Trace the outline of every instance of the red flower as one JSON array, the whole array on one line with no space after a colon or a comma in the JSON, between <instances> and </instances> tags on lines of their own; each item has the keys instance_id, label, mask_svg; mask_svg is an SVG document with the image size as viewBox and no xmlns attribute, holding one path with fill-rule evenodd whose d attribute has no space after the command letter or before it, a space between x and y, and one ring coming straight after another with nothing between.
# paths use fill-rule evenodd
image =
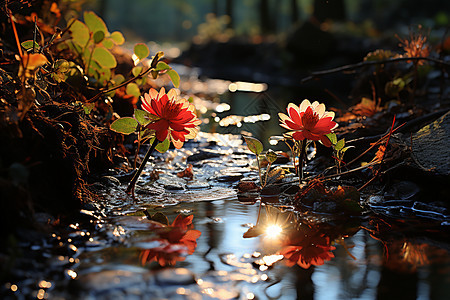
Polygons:
<instances>
[{"instance_id":1,"label":"red flower","mask_svg":"<svg viewBox=\"0 0 450 300\"><path fill-rule=\"evenodd\" d=\"M305 236L299 239L297 236L294 241L290 240L287 241L287 245L278 253L284 256L286 265L291 266L297 264L306 269L313 265L317 266L322 265L327 261L334 257L334 254L330 251L335 249L335 247L331 246L329 237L326 236L317 232L314 236Z\"/></svg>"},{"instance_id":2,"label":"red flower","mask_svg":"<svg viewBox=\"0 0 450 300\"><path fill-rule=\"evenodd\" d=\"M159 118L146 126L148 128L155 131L157 139L161 142L168 138L173 142L174 146L178 149L182 147L186 139L192 139L197 135L201 121L195 116L195 106L185 99L177 99L177 94L175 89L171 89L166 95L164 87L158 92L152 88L147 95L147 92L142 99L142 109Z\"/></svg>"},{"instance_id":3,"label":"red flower","mask_svg":"<svg viewBox=\"0 0 450 300\"><path fill-rule=\"evenodd\" d=\"M165 225L155 222L151 223L150 229L151 229L158 234L159 238L153 240L159 242L159 246L149 249L143 250L140 254L140 259L142 264L154 261L158 262L162 266L169 265L173 265L178 261L184 261L186 256L193 254L197 245L197 238L200 238L201 232L193 229L192 218L193 220L193 215L184 217L180 213L171 225Z\"/></svg>"},{"instance_id":4,"label":"red flower","mask_svg":"<svg viewBox=\"0 0 450 300\"><path fill-rule=\"evenodd\" d=\"M299 141L306 139L317 141L321 141L325 146L330 147L332 142L325 135L331 133L332 130L339 125L333 121L334 116L334 112L329 112L325 111L325 105L316 101L311 104L308 100L304 99L299 108L294 104L290 103L287 108L288 116L283 113L279 113L280 121L280 126L292 131L288 133L294 139Z\"/></svg>"}]
</instances>

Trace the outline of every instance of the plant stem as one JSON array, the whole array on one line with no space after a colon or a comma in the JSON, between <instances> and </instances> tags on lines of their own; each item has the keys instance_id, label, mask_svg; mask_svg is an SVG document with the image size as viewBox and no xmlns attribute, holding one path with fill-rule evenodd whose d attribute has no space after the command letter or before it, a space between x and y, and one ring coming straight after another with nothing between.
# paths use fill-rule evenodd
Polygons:
<instances>
[{"instance_id":1,"label":"plant stem","mask_svg":"<svg viewBox=\"0 0 450 300\"><path fill-rule=\"evenodd\" d=\"M303 161L305 160L306 156L306 151L307 141L305 138L301 143L300 153L299 160L298 169L299 183L300 185L303 178Z\"/></svg>"},{"instance_id":2,"label":"plant stem","mask_svg":"<svg viewBox=\"0 0 450 300\"><path fill-rule=\"evenodd\" d=\"M261 170L259 158L259 154L256 154L256 158L258 169L259 176L261 188L263 188L263 183L261 174Z\"/></svg>"},{"instance_id":3,"label":"plant stem","mask_svg":"<svg viewBox=\"0 0 450 300\"><path fill-rule=\"evenodd\" d=\"M128 186L126 190L126 194L131 194L133 199L135 198L134 192L135 186L136 183L145 166L158 143L158 140L155 138L153 142L147 152L138 170L133 177Z\"/></svg>"}]
</instances>

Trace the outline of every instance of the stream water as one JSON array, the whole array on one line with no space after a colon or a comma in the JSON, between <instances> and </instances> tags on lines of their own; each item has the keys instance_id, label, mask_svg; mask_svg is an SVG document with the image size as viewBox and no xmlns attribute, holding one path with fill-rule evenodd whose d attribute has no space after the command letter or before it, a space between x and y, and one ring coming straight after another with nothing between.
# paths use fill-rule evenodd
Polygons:
<instances>
[{"instance_id":1,"label":"stream water","mask_svg":"<svg viewBox=\"0 0 450 300\"><path fill-rule=\"evenodd\" d=\"M271 204L252 201L244 202L236 196L236 185L241 178L258 179L253 156L243 145L240 136L223 133L234 133L230 128L251 131L267 137L280 132L270 132L262 127L245 127L257 121L265 120L264 113L271 114L270 122L277 122L276 113L282 110L274 100L247 91L242 94L223 96L215 104L215 114L209 117L217 123L207 125L223 134L201 133L195 142L187 143L185 149L170 151L151 160L137 184L135 201L125 193L127 178L117 170L112 170L93 185L100 196L97 202L87 204L75 219L81 221L20 246L33 261L24 261L12 280L3 286L0 296L5 299L280 299L450 299L449 213L430 205L408 201L383 202L381 195L364 195L367 212L361 217L337 216L294 211L290 204L291 195L281 195L280 201ZM225 98L237 112L255 117L251 119L228 118L232 127L213 128L226 118L220 114L231 106L217 107ZM195 79L184 80L192 85L183 88L195 93L207 91L223 95L230 86L225 82L206 84L196 91ZM189 163L193 165L194 178L190 180L177 176ZM277 124L270 126L264 128L278 128Z\"/></svg>"},{"instance_id":2,"label":"stream water","mask_svg":"<svg viewBox=\"0 0 450 300\"><path fill-rule=\"evenodd\" d=\"M251 178L257 175L251 168L252 156L242 145L240 137L214 134L201 134L197 142L183 150L173 150L152 160L137 185L137 199L133 200L123 192L126 185L119 183L120 174L107 175L96 185L102 196L97 203L89 204L81 211L82 221L68 225L69 234L61 235L54 233L47 245L40 248L32 245L30 250L43 251L46 263L33 279L8 283L3 290L5 299L216 299L447 299L450 294L450 260L448 238L448 220L418 219L412 216L408 222L389 219L384 215L368 214L362 218L339 218L329 215L293 212L288 201L282 201L277 207L267 204L241 202L236 195L235 185L240 178ZM176 175L185 168L187 162L194 164L194 180L187 180ZM162 223L167 216L169 227L149 220L144 211ZM188 216L193 216L191 225ZM52 243L60 247L49 247Z\"/></svg>"}]
</instances>

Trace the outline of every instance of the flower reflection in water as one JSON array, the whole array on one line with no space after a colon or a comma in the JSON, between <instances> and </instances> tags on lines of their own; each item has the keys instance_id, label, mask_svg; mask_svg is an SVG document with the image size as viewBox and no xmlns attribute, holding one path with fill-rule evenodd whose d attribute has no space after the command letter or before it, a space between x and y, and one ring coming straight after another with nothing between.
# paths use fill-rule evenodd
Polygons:
<instances>
[{"instance_id":1,"label":"flower reflection in water","mask_svg":"<svg viewBox=\"0 0 450 300\"><path fill-rule=\"evenodd\" d=\"M150 229L158 235L152 241L157 242L158 246L141 251L140 256L140 260L143 265L154 261L159 263L160 266L173 265L178 261L184 261L187 255L193 254L197 246L197 238L201 236L201 232L193 229L192 219L194 215L184 216L180 214L176 218L172 224L168 225L154 221L150 223Z\"/></svg>"},{"instance_id":2,"label":"flower reflection in water","mask_svg":"<svg viewBox=\"0 0 450 300\"><path fill-rule=\"evenodd\" d=\"M260 222L255 226L247 231L243 236L247 238L261 235L269 241L271 246L265 245L266 250L272 246L276 245L275 254L283 256L285 264L288 266L300 265L299 266L306 269L313 265L317 266L322 265L335 256L331 251L336 249L331 244L336 239L341 236L337 235L332 239L324 228L324 223L319 223L302 219L297 219L293 212L282 212L278 209L271 206L265 206L266 213L265 218L261 218Z\"/></svg>"},{"instance_id":3,"label":"flower reflection in water","mask_svg":"<svg viewBox=\"0 0 450 300\"><path fill-rule=\"evenodd\" d=\"M322 265L327 261L331 260L335 255L330 250L335 250L335 246L331 246L331 242L329 237L323 234L318 230L305 224L306 228L301 228L285 239L282 244L282 248L278 253L284 256L286 265L291 266L297 264L306 269L313 265L317 266Z\"/></svg>"}]
</instances>

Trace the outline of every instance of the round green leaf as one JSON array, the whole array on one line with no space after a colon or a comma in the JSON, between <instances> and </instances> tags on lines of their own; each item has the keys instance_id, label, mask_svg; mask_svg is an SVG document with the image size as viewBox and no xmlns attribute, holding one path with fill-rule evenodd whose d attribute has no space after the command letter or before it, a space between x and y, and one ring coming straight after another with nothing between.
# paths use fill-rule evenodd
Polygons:
<instances>
[{"instance_id":1,"label":"round green leaf","mask_svg":"<svg viewBox=\"0 0 450 300\"><path fill-rule=\"evenodd\" d=\"M247 144L248 149L253 153L257 155L259 155L263 150L263 146L261 142L257 139L252 137L244 137L245 140Z\"/></svg>"},{"instance_id":2,"label":"round green leaf","mask_svg":"<svg viewBox=\"0 0 450 300\"><path fill-rule=\"evenodd\" d=\"M133 76L135 76L135 77L139 75L142 71L143 67L139 66L135 66L137 67L133 67L132 72Z\"/></svg>"},{"instance_id":3,"label":"round green leaf","mask_svg":"<svg viewBox=\"0 0 450 300\"><path fill-rule=\"evenodd\" d=\"M134 52L139 59L141 60L147 57L150 53L150 51L146 44L142 43L137 43L134 48Z\"/></svg>"},{"instance_id":4,"label":"round green leaf","mask_svg":"<svg viewBox=\"0 0 450 300\"><path fill-rule=\"evenodd\" d=\"M92 57L92 59L96 61L101 67L108 68L114 68L118 65L115 58L106 48L102 47L96 47L93 52Z\"/></svg>"},{"instance_id":5,"label":"round green leaf","mask_svg":"<svg viewBox=\"0 0 450 300\"><path fill-rule=\"evenodd\" d=\"M91 11L87 11L85 12L84 13L84 21L90 31L94 33L98 31L102 31L105 36L108 32L107 27L104 21L93 12Z\"/></svg>"},{"instance_id":6,"label":"round green leaf","mask_svg":"<svg viewBox=\"0 0 450 300\"><path fill-rule=\"evenodd\" d=\"M138 125L138 123L134 118L130 117L125 117L118 119L113 122L110 127L113 131L127 135L132 133L135 132Z\"/></svg>"},{"instance_id":7,"label":"round green leaf","mask_svg":"<svg viewBox=\"0 0 450 300\"><path fill-rule=\"evenodd\" d=\"M120 45L124 44L125 40L124 37L121 32L117 31L115 31L110 35L110 38L116 45Z\"/></svg>"},{"instance_id":8,"label":"round green leaf","mask_svg":"<svg viewBox=\"0 0 450 300\"><path fill-rule=\"evenodd\" d=\"M172 69L167 72L173 84L176 88L178 88L180 84L180 77L178 73Z\"/></svg>"},{"instance_id":9,"label":"round green leaf","mask_svg":"<svg viewBox=\"0 0 450 300\"><path fill-rule=\"evenodd\" d=\"M126 93L133 96L138 97L140 96L140 90L137 84L133 83L129 83L126 88Z\"/></svg>"},{"instance_id":10,"label":"round green leaf","mask_svg":"<svg viewBox=\"0 0 450 300\"><path fill-rule=\"evenodd\" d=\"M105 33L101 31L96 31L98 32L95 32L93 36L94 38L94 43L98 44L103 41L103 40L105 37Z\"/></svg>"},{"instance_id":11,"label":"round green leaf","mask_svg":"<svg viewBox=\"0 0 450 300\"><path fill-rule=\"evenodd\" d=\"M170 70L171 68L168 64L162 61L158 62L158 63L155 69L157 71L159 71Z\"/></svg>"},{"instance_id":12,"label":"round green leaf","mask_svg":"<svg viewBox=\"0 0 450 300\"><path fill-rule=\"evenodd\" d=\"M118 85L125 81L125 77L121 74L117 74L111 79L113 80L115 85Z\"/></svg>"},{"instance_id":13,"label":"round green leaf","mask_svg":"<svg viewBox=\"0 0 450 300\"><path fill-rule=\"evenodd\" d=\"M112 49L114 45L114 43L110 37L106 37L102 40L101 45L108 49Z\"/></svg>"},{"instance_id":14,"label":"round green leaf","mask_svg":"<svg viewBox=\"0 0 450 300\"><path fill-rule=\"evenodd\" d=\"M74 43L78 44L79 46L83 47L86 45L90 38L89 30L87 26L79 20L75 20L72 24L70 28L70 31L72 35L72 39Z\"/></svg>"}]
</instances>

